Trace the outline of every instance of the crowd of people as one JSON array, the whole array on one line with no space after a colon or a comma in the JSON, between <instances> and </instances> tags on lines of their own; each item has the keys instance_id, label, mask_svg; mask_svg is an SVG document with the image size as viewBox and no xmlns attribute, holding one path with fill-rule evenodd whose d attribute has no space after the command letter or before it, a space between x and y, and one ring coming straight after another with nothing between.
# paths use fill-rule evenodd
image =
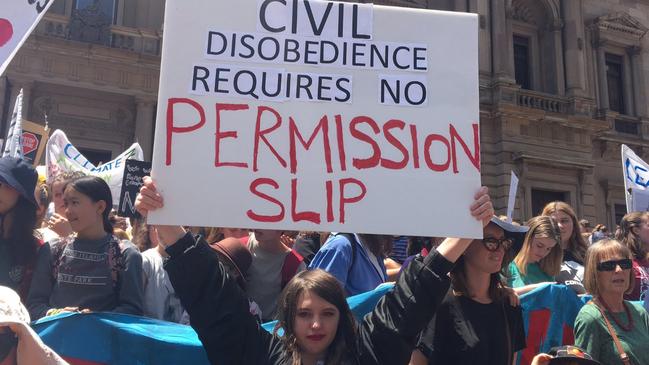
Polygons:
<instances>
[{"instance_id":1,"label":"crowd of people","mask_svg":"<svg viewBox=\"0 0 649 365\"><path fill-rule=\"evenodd\" d=\"M522 224L496 217L487 189L481 187L468 210L483 226L483 239L396 236L337 232L295 232L259 229L165 226L147 225L146 214L165 205L153 179L146 177L135 204L142 217L128 220L115 215L110 188L101 178L75 173L63 173L46 182L31 165L20 159L2 157L0 167L0 364L66 364L29 329L28 321L67 312L113 312L144 316L193 326L212 364L495 364L513 364L518 352L528 347L519 296L550 284L566 285L577 295L591 298L576 317L574 343L534 357L533 364L649 364L649 212L632 212L623 217L613 235L601 224L591 231L589 221L579 219L570 205L563 202L548 203L539 215ZM389 281L395 285L361 321L353 317L345 298L372 290ZM274 332L267 332L259 324L277 319ZM39 350L24 350L28 345Z\"/></svg>"}]
</instances>

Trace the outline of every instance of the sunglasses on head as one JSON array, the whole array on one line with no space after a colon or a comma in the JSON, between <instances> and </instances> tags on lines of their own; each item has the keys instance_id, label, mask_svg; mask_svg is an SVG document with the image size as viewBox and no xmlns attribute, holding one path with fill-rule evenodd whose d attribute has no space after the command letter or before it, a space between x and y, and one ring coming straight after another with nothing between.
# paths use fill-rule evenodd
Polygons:
<instances>
[{"instance_id":1,"label":"sunglasses on head","mask_svg":"<svg viewBox=\"0 0 649 365\"><path fill-rule=\"evenodd\" d=\"M12 331L9 331L4 333L0 333L0 362L4 361L17 344L18 343L18 339Z\"/></svg>"},{"instance_id":2,"label":"sunglasses on head","mask_svg":"<svg viewBox=\"0 0 649 365\"><path fill-rule=\"evenodd\" d=\"M615 260L605 261L597 264L597 270L600 271L614 271L618 265L623 270L627 270L632 268L632 260L630 259L622 259L620 260Z\"/></svg>"},{"instance_id":3,"label":"sunglasses on head","mask_svg":"<svg viewBox=\"0 0 649 365\"><path fill-rule=\"evenodd\" d=\"M509 238L498 239L491 237L486 237L482 239L482 243L483 245L488 251L493 252L497 251L502 245L506 251L507 250L512 247L513 243L513 241Z\"/></svg>"}]
</instances>

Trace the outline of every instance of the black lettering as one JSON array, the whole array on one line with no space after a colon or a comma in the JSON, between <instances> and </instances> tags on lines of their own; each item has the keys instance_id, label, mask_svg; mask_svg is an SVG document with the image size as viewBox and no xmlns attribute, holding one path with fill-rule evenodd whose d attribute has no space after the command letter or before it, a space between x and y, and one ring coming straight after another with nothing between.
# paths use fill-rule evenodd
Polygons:
<instances>
[{"instance_id":1,"label":"black lettering","mask_svg":"<svg viewBox=\"0 0 649 365\"><path fill-rule=\"evenodd\" d=\"M286 62L290 62L294 63L300 60L300 55L298 51L299 49L299 42L293 39L287 39L285 40L284 49L284 61ZM291 52L294 56L293 60L289 58L289 52ZM292 47L289 47L289 43L292 44Z\"/></svg>"},{"instance_id":2,"label":"black lettering","mask_svg":"<svg viewBox=\"0 0 649 365\"><path fill-rule=\"evenodd\" d=\"M423 70L423 71L427 70L427 66L425 65L424 65L420 67L418 61L425 61L426 59L426 48L419 47L415 47L414 49L413 47L413 68L416 70ZM419 55L420 50L424 52L423 56L419 56Z\"/></svg>"},{"instance_id":3,"label":"black lettering","mask_svg":"<svg viewBox=\"0 0 649 365\"><path fill-rule=\"evenodd\" d=\"M304 90L308 95L308 99L313 99L313 96L309 88L312 85L313 81L309 75L299 74L297 76L297 85L296 98L299 99L300 97L300 90ZM306 80L306 84L304 86L302 80Z\"/></svg>"},{"instance_id":4,"label":"black lettering","mask_svg":"<svg viewBox=\"0 0 649 365\"><path fill-rule=\"evenodd\" d=\"M316 55L318 51L315 51L310 47L313 46L317 47L318 43L319 42L313 41L305 41L304 59L304 63L307 64L317 65L317 59L312 61L309 60L309 55Z\"/></svg>"},{"instance_id":5,"label":"black lettering","mask_svg":"<svg viewBox=\"0 0 649 365\"><path fill-rule=\"evenodd\" d=\"M393 55L393 62L396 67L400 69L407 69L410 67L407 65L404 66L399 64L398 59L398 55L399 51L404 50L409 50L408 47L403 46L399 46L395 48Z\"/></svg>"},{"instance_id":6,"label":"black lettering","mask_svg":"<svg viewBox=\"0 0 649 365\"><path fill-rule=\"evenodd\" d=\"M412 105L421 105L426 99L426 86L422 83L418 81L411 81L406 85L404 95L407 102ZM412 85L418 85L421 89L421 98L419 101L415 101L410 99L410 94L409 90Z\"/></svg>"},{"instance_id":7,"label":"black lettering","mask_svg":"<svg viewBox=\"0 0 649 365\"><path fill-rule=\"evenodd\" d=\"M343 92L346 96L343 98L335 97L335 100L339 102L347 102L351 97L351 92L345 87L341 85L344 80L348 85L349 87L350 80L347 78L339 78L336 82L336 86L338 90Z\"/></svg>"},{"instance_id":8,"label":"black lettering","mask_svg":"<svg viewBox=\"0 0 649 365\"><path fill-rule=\"evenodd\" d=\"M246 34L242 36L241 36L240 40L243 47L247 49L250 52L246 55L241 52L239 52L239 57L248 59L253 57L255 52L253 47L247 42L248 39L253 40L254 40L254 36L250 34Z\"/></svg>"},{"instance_id":9,"label":"black lettering","mask_svg":"<svg viewBox=\"0 0 649 365\"><path fill-rule=\"evenodd\" d=\"M325 90L331 90L331 87L323 84L323 81L332 81L333 78L329 76L320 76L318 79L318 100L331 101L331 97L323 96L322 92Z\"/></svg>"},{"instance_id":10,"label":"black lettering","mask_svg":"<svg viewBox=\"0 0 649 365\"><path fill-rule=\"evenodd\" d=\"M383 79L381 81L380 96L381 94L381 103L385 103L385 92L386 88L391 97L394 103L399 104L400 102L400 80L396 80L396 95L393 91L388 81L389 80Z\"/></svg>"},{"instance_id":11,"label":"black lettering","mask_svg":"<svg viewBox=\"0 0 649 365\"><path fill-rule=\"evenodd\" d=\"M229 91L227 90L223 90L219 88L219 83L223 81L223 82L227 82L229 80L226 78L221 78L220 75L222 71L225 72L230 72L230 68L217 68L216 71L215 77L214 92L219 93L229 93Z\"/></svg>"},{"instance_id":12,"label":"black lettering","mask_svg":"<svg viewBox=\"0 0 649 365\"><path fill-rule=\"evenodd\" d=\"M198 81L202 82L205 92L210 92L209 87L207 81L206 81L209 76L209 71L207 68L200 66L194 66L192 84L192 90L195 91L197 90L197 81ZM200 71L204 72L202 76L199 76L198 73Z\"/></svg>"},{"instance_id":13,"label":"black lettering","mask_svg":"<svg viewBox=\"0 0 649 365\"><path fill-rule=\"evenodd\" d=\"M337 45L333 42L325 40L320 41L320 64L331 64L335 62L338 58L339 51ZM329 45L333 51L334 53L331 58L332 59L325 59L325 45Z\"/></svg>"},{"instance_id":14,"label":"black lettering","mask_svg":"<svg viewBox=\"0 0 649 365\"><path fill-rule=\"evenodd\" d=\"M352 16L352 38L359 39L371 39L370 35L362 34L358 33L358 6L359 5L355 4L352 7L353 11Z\"/></svg>"},{"instance_id":15,"label":"black lettering","mask_svg":"<svg viewBox=\"0 0 649 365\"><path fill-rule=\"evenodd\" d=\"M279 95L281 91L282 75L281 73L277 73L277 90L272 93L268 92L267 87L267 80L268 76L267 72L263 72L262 75L262 93L266 96L271 97L275 97Z\"/></svg>"},{"instance_id":16,"label":"black lettering","mask_svg":"<svg viewBox=\"0 0 649 365\"><path fill-rule=\"evenodd\" d=\"M339 10L338 19L338 37L342 38L344 34L344 7L345 7L343 3L339 3L338 6Z\"/></svg>"},{"instance_id":17,"label":"black lettering","mask_svg":"<svg viewBox=\"0 0 649 365\"><path fill-rule=\"evenodd\" d=\"M294 34L298 33L297 32L297 26L298 18L297 20L298 12L298 0L293 0L292 7L292 27L291 32Z\"/></svg>"},{"instance_id":18,"label":"black lettering","mask_svg":"<svg viewBox=\"0 0 649 365\"><path fill-rule=\"evenodd\" d=\"M332 2L328 2L326 8L319 25L316 26L313 12L309 1L305 0L304 3L308 18L312 29L315 36L320 36L323 30L332 8L333 4Z\"/></svg>"},{"instance_id":19,"label":"black lettering","mask_svg":"<svg viewBox=\"0 0 649 365\"><path fill-rule=\"evenodd\" d=\"M263 28L270 32L275 33L279 33L285 31L286 27L282 26L277 28L275 28L269 25L266 18L266 11L269 4L273 2L278 2L286 6L286 0L264 0L260 7L259 18L261 24Z\"/></svg>"},{"instance_id":20,"label":"black lettering","mask_svg":"<svg viewBox=\"0 0 649 365\"><path fill-rule=\"evenodd\" d=\"M357 59L364 56L365 52L358 51L358 48L367 46L363 43L353 43L352 46L352 65L354 66L358 66L363 67L367 65L363 62L357 62Z\"/></svg>"},{"instance_id":21,"label":"black lettering","mask_svg":"<svg viewBox=\"0 0 649 365\"><path fill-rule=\"evenodd\" d=\"M374 67L375 63L375 55L379 62L380 62L382 67L384 68L388 68L388 58L389 46L385 44L383 56L382 58L381 55L380 51L376 45L371 43L370 48L370 67Z\"/></svg>"},{"instance_id":22,"label":"black lettering","mask_svg":"<svg viewBox=\"0 0 649 365\"><path fill-rule=\"evenodd\" d=\"M280 50L280 46L278 41L274 38L270 37L264 37L259 41L258 46L258 53L260 57L261 58L266 61L270 61L271 60L276 59L279 54ZM273 55L269 57L265 57L263 53L263 45L266 41L270 41L269 40L274 44L275 48L274 54Z\"/></svg>"},{"instance_id":23,"label":"black lettering","mask_svg":"<svg viewBox=\"0 0 649 365\"><path fill-rule=\"evenodd\" d=\"M208 37L207 54L212 55L219 55L223 53L226 49L227 47L227 41L225 36L222 32L209 31L208 33ZM222 40L222 48L217 52L216 52L212 49L213 45L213 36L217 36L221 38Z\"/></svg>"}]
</instances>

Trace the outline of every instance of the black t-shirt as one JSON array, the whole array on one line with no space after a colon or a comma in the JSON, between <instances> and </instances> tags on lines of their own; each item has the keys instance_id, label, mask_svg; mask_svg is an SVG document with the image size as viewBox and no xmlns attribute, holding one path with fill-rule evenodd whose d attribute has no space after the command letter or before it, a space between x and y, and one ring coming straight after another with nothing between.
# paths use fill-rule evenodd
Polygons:
<instances>
[{"instance_id":1,"label":"black t-shirt","mask_svg":"<svg viewBox=\"0 0 649 365\"><path fill-rule=\"evenodd\" d=\"M435 315L422 335L418 347L428 359L430 365L472 365L476 364L489 365L511 365L514 353L525 348L525 334L521 307L513 307L506 303L500 303L482 304L462 296L455 296L450 289ZM509 324L509 337L506 330L504 323ZM511 346L507 345L508 336ZM508 359L508 347L511 348Z\"/></svg>"}]
</instances>

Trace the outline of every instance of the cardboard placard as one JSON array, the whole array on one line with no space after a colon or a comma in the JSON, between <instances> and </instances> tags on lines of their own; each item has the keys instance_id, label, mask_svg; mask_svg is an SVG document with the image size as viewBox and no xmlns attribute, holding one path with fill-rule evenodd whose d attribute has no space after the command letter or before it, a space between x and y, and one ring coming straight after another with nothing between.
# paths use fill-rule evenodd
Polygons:
<instances>
[{"instance_id":1,"label":"cardboard placard","mask_svg":"<svg viewBox=\"0 0 649 365\"><path fill-rule=\"evenodd\" d=\"M126 160L125 165L121 191L121 195L119 201L118 215L125 217L139 217L139 213L134 209L135 201L140 188L143 184L142 180L144 176L150 176L151 172L151 162L132 160Z\"/></svg>"},{"instance_id":2,"label":"cardboard placard","mask_svg":"<svg viewBox=\"0 0 649 365\"><path fill-rule=\"evenodd\" d=\"M171 224L257 228L476 238L483 236L481 224L470 216L469 208L480 185L478 69L478 18L473 14L322 1L167 0L152 176L165 200L165 207L147 217L152 224Z\"/></svg>"}]
</instances>

